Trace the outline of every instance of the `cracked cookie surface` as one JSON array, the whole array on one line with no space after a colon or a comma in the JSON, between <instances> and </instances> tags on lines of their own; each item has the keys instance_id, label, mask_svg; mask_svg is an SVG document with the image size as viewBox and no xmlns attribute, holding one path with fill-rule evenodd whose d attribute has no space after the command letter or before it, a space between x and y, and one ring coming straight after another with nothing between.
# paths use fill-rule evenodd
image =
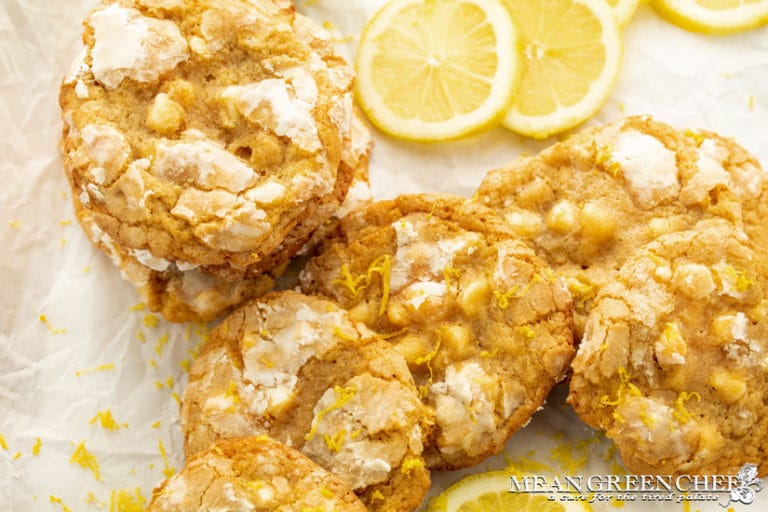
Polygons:
<instances>
[{"instance_id":1,"label":"cracked cookie surface","mask_svg":"<svg viewBox=\"0 0 768 512\"><path fill-rule=\"evenodd\" d=\"M429 488L430 478L423 457L423 439L429 432L433 421L429 410L421 402L403 357L361 324L353 321L346 312L327 300L285 291L273 293L249 303L236 311L214 330L192 366L189 383L182 398L181 421L185 439L185 452L189 457L219 439L264 433L299 450L327 470L341 477L372 511L404 511L416 508Z\"/></svg>"},{"instance_id":2,"label":"cracked cookie surface","mask_svg":"<svg viewBox=\"0 0 768 512\"><path fill-rule=\"evenodd\" d=\"M540 407L552 386L563 377L573 354L570 306L570 297L563 281L555 279L548 267L490 210L452 195L413 195L375 203L342 219L331 236L322 243L319 255L312 258L300 278L304 292L326 295L350 311L350 315L387 339L406 359L421 396L436 417L436 429L427 447L427 461L432 469L452 469L468 467L501 450L510 435L529 421L532 414Z\"/></svg>"},{"instance_id":3,"label":"cracked cookie surface","mask_svg":"<svg viewBox=\"0 0 768 512\"><path fill-rule=\"evenodd\" d=\"M575 333L580 339L588 312L599 289L614 279L620 267L638 248L665 233L689 229L702 219L720 217L742 228L742 218L759 218L759 211L766 208L768 178L754 159L734 143L705 132L685 134L649 117L631 117L618 123L584 131L547 149L537 156L521 159L507 167L489 172L472 199L501 212L517 233L530 241L542 257L561 275L565 276L574 299ZM744 226L752 235L761 232L753 222L751 228Z\"/></svg>"},{"instance_id":4,"label":"cracked cookie surface","mask_svg":"<svg viewBox=\"0 0 768 512\"><path fill-rule=\"evenodd\" d=\"M744 463L757 463L761 475L768 473L768 412L766 405L768 390L768 254L722 221L704 221L692 230L667 234L645 246L623 265L614 282L602 288L587 321L585 335L573 364L569 401L582 419L595 428L605 429L629 469L640 474L735 474Z\"/></svg>"},{"instance_id":5,"label":"cracked cookie surface","mask_svg":"<svg viewBox=\"0 0 768 512\"><path fill-rule=\"evenodd\" d=\"M154 491L146 512L185 512L193 510L225 510L229 512L244 512L286 510L310 510L344 512L363 512L367 510L347 485L334 475L324 470L299 452L265 436L255 436L221 441L190 458L179 473L162 482Z\"/></svg>"},{"instance_id":6,"label":"cracked cookie surface","mask_svg":"<svg viewBox=\"0 0 768 512\"><path fill-rule=\"evenodd\" d=\"M65 123L62 154L67 175L82 206L91 211L93 222L131 256L140 251L181 266L194 267L232 281L264 270L257 262L273 254L295 226L315 228L326 220L313 211L330 198L345 194L344 182L338 184L340 162L349 144L352 112L352 70L332 53L330 37L308 20L269 1L209 0L152 2L123 0L104 3L86 17L83 38L85 49L61 87L60 102Z\"/></svg>"}]
</instances>

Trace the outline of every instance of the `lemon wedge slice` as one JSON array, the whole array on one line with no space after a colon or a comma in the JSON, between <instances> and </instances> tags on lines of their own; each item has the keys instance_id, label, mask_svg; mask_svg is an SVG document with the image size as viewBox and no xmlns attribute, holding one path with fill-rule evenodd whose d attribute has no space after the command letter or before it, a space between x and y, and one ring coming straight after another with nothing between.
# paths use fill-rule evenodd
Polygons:
<instances>
[{"instance_id":1,"label":"lemon wedge slice","mask_svg":"<svg viewBox=\"0 0 768 512\"><path fill-rule=\"evenodd\" d=\"M652 0L652 6L663 16L672 22L688 30L714 34L726 34L750 29L768 23L768 0Z\"/></svg>"},{"instance_id":2,"label":"lemon wedge slice","mask_svg":"<svg viewBox=\"0 0 768 512\"><path fill-rule=\"evenodd\" d=\"M619 25L624 26L631 18L634 15L640 0L607 0L607 2L612 9Z\"/></svg>"},{"instance_id":3,"label":"lemon wedge slice","mask_svg":"<svg viewBox=\"0 0 768 512\"><path fill-rule=\"evenodd\" d=\"M605 0L552 0L545 2L532 2L528 0L503 0L518 29L522 54L522 76L514 102L502 122L506 127L520 134L543 138L576 126L595 113L606 101L616 80L621 63L622 45L617 18Z\"/></svg>"},{"instance_id":4,"label":"lemon wedge slice","mask_svg":"<svg viewBox=\"0 0 768 512\"><path fill-rule=\"evenodd\" d=\"M357 75L356 96L365 114L379 129L396 137L426 141L438 141L456 138L498 122L509 104L516 87L518 72L517 33L509 13L498 0L393 0L384 5L365 26L357 52L355 64Z\"/></svg>"},{"instance_id":5,"label":"lemon wedge slice","mask_svg":"<svg viewBox=\"0 0 768 512\"><path fill-rule=\"evenodd\" d=\"M451 486L430 502L427 512L508 512L512 511L523 512L586 512L586 508L579 502L563 502L550 501L543 495L510 492L510 474L504 471L491 471L466 477Z\"/></svg>"}]
</instances>

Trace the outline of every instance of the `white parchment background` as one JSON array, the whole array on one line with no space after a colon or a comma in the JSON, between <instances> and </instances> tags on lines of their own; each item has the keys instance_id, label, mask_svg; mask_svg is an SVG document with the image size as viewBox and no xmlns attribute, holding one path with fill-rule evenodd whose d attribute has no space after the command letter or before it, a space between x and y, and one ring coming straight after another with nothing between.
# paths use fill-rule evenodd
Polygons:
<instances>
[{"instance_id":1,"label":"white parchment background","mask_svg":"<svg viewBox=\"0 0 768 512\"><path fill-rule=\"evenodd\" d=\"M0 246L0 477L0 512L112 510L119 492L149 498L153 486L169 471L182 466L177 397L182 394L190 352L204 339L206 326L170 325L133 306L140 300L107 259L87 243L74 219L68 186L61 168L57 141L61 126L57 101L59 82L78 50L82 19L95 0L1 0L0 7ZM735 138L768 167L768 28L722 38L688 33L662 20L646 5L642 5L625 30L625 54L620 79L608 103L589 124L614 121L628 114L650 114L677 126L710 129ZM520 154L536 152L553 141L535 142L498 129L450 144L422 145L392 140L377 133L370 175L375 197L388 198L402 192L441 191L470 195L488 169L504 164ZM530 425L509 441L505 454L472 470L499 468L512 461L538 471L589 474L611 470L610 444L598 439L561 404L564 389L559 389ZM344 53L351 58L364 22L382 2L357 0L298 0L299 9L337 32ZM98 462L99 474L69 461L81 441ZM460 474L435 474L434 492L459 478ZM109 410L120 429L105 429L96 414ZM744 511L768 508L768 489ZM694 503L689 510L724 510L715 504ZM664 510L684 510L683 505L674 504ZM629 505L623 510L643 510Z\"/></svg>"}]
</instances>

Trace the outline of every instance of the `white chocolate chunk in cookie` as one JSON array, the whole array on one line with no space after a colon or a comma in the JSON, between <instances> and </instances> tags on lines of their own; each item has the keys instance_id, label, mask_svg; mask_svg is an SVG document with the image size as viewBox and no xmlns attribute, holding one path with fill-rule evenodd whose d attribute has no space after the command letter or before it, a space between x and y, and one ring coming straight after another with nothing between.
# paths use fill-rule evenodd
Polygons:
<instances>
[{"instance_id":1,"label":"white chocolate chunk in cookie","mask_svg":"<svg viewBox=\"0 0 768 512\"><path fill-rule=\"evenodd\" d=\"M611 161L617 163L621 167L625 179L637 203L643 208L651 208L665 201L676 197L680 189L677 173L676 157L674 152L669 150L655 137L633 130L619 133L616 138L611 156Z\"/></svg>"},{"instance_id":2,"label":"white chocolate chunk in cookie","mask_svg":"<svg viewBox=\"0 0 768 512\"><path fill-rule=\"evenodd\" d=\"M122 7L118 4L112 4L93 13L88 22L93 28L95 41L91 55L94 78L109 89L116 89L126 77L141 82L150 82L188 58L187 42L182 36L178 26L170 21L145 17L136 9Z\"/></svg>"}]
</instances>

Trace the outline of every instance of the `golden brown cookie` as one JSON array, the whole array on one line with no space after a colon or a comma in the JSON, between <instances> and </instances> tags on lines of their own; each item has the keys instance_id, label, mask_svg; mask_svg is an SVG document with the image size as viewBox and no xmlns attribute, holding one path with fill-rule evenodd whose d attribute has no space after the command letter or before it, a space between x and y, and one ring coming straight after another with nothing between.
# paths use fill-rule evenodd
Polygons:
<instances>
[{"instance_id":1,"label":"golden brown cookie","mask_svg":"<svg viewBox=\"0 0 768 512\"><path fill-rule=\"evenodd\" d=\"M556 144L534 157L518 160L506 168L489 172L473 199L500 212L519 235L529 240L540 254L560 275L565 276L574 298L575 330L578 337L582 335L585 321L597 291L614 279L621 265L642 246L662 234L690 228L702 219L720 217L741 228L743 203L765 202L765 194L756 199L765 187L765 173L746 156L714 156L710 141L697 146L693 138L647 116L628 118L618 123L588 130Z\"/></svg>"},{"instance_id":2,"label":"golden brown cookie","mask_svg":"<svg viewBox=\"0 0 768 512\"><path fill-rule=\"evenodd\" d=\"M343 512L366 512L366 508L348 487L336 476L324 470L299 452L265 436L258 436L219 441L207 449L190 458L180 472L164 481L154 491L146 512L186 512L194 510L224 510L228 512L243 512L289 510L302 511L315 510Z\"/></svg>"},{"instance_id":3,"label":"golden brown cookie","mask_svg":"<svg viewBox=\"0 0 768 512\"><path fill-rule=\"evenodd\" d=\"M75 194L98 227L126 252L145 251L154 258L183 266L198 266L201 270L232 281L266 270L257 263L275 252L294 227L318 226L328 218L314 213L318 206L344 192L344 181L337 185L342 154L349 138L352 109L350 68L326 48L329 37L302 17L267 0L208 0L156 2L106 1L85 19L84 52L62 85L60 100L64 122L63 162ZM315 50L322 44L324 53Z\"/></svg>"},{"instance_id":4,"label":"golden brown cookie","mask_svg":"<svg viewBox=\"0 0 768 512\"><path fill-rule=\"evenodd\" d=\"M190 380L182 398L181 419L185 440L185 453L189 456L205 448L218 439L265 433L299 450L327 470L341 477L372 511L405 511L417 508L429 488L430 480L422 454L424 437L428 435L432 420L429 410L422 404L403 357L362 325L351 320L346 312L327 300L286 291L271 294L251 302L237 310L213 331L191 369Z\"/></svg>"},{"instance_id":5,"label":"golden brown cookie","mask_svg":"<svg viewBox=\"0 0 768 512\"><path fill-rule=\"evenodd\" d=\"M768 321L768 254L724 222L702 222L696 229L664 235L642 248L624 264L613 282L600 289L588 318L585 335L574 360L569 401L583 421L607 432L630 470L643 474L735 474L744 463L758 464L761 475L768 473Z\"/></svg>"},{"instance_id":6,"label":"golden brown cookie","mask_svg":"<svg viewBox=\"0 0 768 512\"><path fill-rule=\"evenodd\" d=\"M300 278L304 292L327 295L349 311L352 318L362 322L386 339L405 357L424 401L436 415L436 430L427 447L427 460L430 468L451 469L470 466L501 450L509 436L524 425L542 404L552 386L563 377L574 352L569 295L564 283L489 209L451 195L413 195L376 203L343 217L332 237L323 243L320 254L311 260Z\"/></svg>"}]
</instances>

